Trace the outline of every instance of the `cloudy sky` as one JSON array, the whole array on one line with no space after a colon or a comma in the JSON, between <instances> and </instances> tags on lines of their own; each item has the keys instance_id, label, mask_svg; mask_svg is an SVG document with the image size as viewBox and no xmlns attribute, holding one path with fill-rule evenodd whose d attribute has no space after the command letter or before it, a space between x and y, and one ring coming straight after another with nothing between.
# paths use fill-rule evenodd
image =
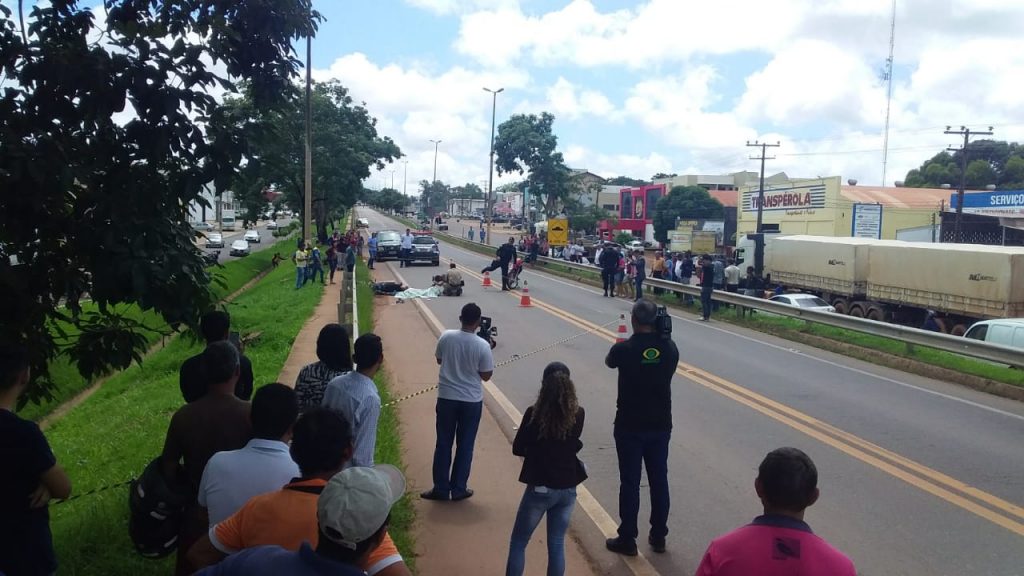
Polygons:
<instances>
[{"instance_id":1,"label":"cloudy sky","mask_svg":"<svg viewBox=\"0 0 1024 576\"><path fill-rule=\"evenodd\" d=\"M568 165L608 176L621 174L645 179L658 172L714 174L758 169L746 141L782 141L767 169L802 177L838 175L876 186L882 181L882 139L886 106L886 83L882 80L889 48L891 0L650 0L646 2L607 0L316 0L315 5L327 19L314 42L314 78L338 78L378 119L381 132L394 138L406 155L409 191L433 173L434 140L438 140L437 179L453 184L486 181L492 99L482 88L505 88L496 101L498 124L513 113L553 112L559 145ZM1024 141L1024 3L1019 0L897 0L895 56L887 186L958 138L942 134L946 124L983 129L994 125L997 139ZM373 189L392 183L401 191L406 165L398 163L366 182Z\"/></svg>"}]
</instances>

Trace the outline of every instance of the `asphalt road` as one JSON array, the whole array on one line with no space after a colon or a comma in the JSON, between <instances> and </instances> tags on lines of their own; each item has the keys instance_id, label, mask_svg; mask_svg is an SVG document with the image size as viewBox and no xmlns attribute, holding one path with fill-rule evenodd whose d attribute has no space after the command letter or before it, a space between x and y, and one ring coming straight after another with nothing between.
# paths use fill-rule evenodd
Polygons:
<instances>
[{"instance_id":1,"label":"asphalt road","mask_svg":"<svg viewBox=\"0 0 1024 576\"><path fill-rule=\"evenodd\" d=\"M210 251L220 251L218 262L223 263L240 258L244 258L244 256L234 256L230 255L230 249L231 243L242 238L246 230L240 228L232 232L223 232L224 248L206 248L204 239L198 242L199 247L205 252ZM250 252L260 251L273 244L276 239L272 234L273 231L266 229L266 221L262 221L256 228L260 235L261 242L257 243L250 242ZM291 220L284 218L277 220L278 225L282 227L286 225Z\"/></svg>"},{"instance_id":2,"label":"asphalt road","mask_svg":"<svg viewBox=\"0 0 1024 576\"><path fill-rule=\"evenodd\" d=\"M681 352L680 366L673 383L674 430L669 464L672 501L667 555L652 554L643 544L640 549L660 574L692 574L710 538L747 522L761 511L752 487L757 465L765 453L779 446L796 446L807 452L818 464L821 499L806 514L811 527L853 559L861 575L1024 575L1024 405L946 383L887 369L722 323L702 324L685 312L675 318L674 339ZM618 474L612 434L617 375L603 366L611 335L590 333L537 353L529 354L590 328L611 322L630 309L629 301L603 298L599 291L542 274L525 272L535 307L519 308L519 295L481 289L477 277L487 258L441 242L441 257L455 260L464 272L467 288L465 296L426 301L429 309L449 327L455 328L460 307L471 300L480 304L499 330L495 361L523 357L495 371L495 383L521 413L535 400L543 367L552 360L567 362L588 415L582 456L591 471L586 486L610 516L617 519ZM403 268L400 273L415 287L427 287L436 267ZM366 209L360 209L374 230L397 225ZM609 554L597 540L584 543L596 557ZM579 507L574 522L590 522ZM640 516L641 538L647 513L646 502Z\"/></svg>"}]
</instances>

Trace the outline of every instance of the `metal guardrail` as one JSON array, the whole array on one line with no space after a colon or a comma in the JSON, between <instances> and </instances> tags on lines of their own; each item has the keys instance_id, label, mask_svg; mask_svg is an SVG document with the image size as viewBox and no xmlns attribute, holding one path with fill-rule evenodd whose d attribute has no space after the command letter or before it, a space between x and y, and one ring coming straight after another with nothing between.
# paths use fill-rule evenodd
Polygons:
<instances>
[{"instance_id":1,"label":"metal guardrail","mask_svg":"<svg viewBox=\"0 0 1024 576\"><path fill-rule=\"evenodd\" d=\"M895 339L908 344L917 345L997 363L1020 367L1024 367L1024 350L951 335L840 314L804 309L774 302L764 299L716 290L711 298L716 301L741 307L770 313L880 337ZM700 287L686 286L675 282L647 277L644 281L644 285L663 289L667 291L700 297ZM584 272L600 273L600 269L595 266L575 263L560 259L538 256L537 261L543 264L556 265ZM435 235L466 241L452 235L435 231Z\"/></svg>"}]
</instances>

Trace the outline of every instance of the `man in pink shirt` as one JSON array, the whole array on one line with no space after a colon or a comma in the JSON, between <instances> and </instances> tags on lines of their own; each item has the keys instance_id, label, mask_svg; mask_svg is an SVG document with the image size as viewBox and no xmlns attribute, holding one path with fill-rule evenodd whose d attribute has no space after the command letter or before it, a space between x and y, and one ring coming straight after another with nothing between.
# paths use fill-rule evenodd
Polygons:
<instances>
[{"instance_id":1,"label":"man in pink shirt","mask_svg":"<svg viewBox=\"0 0 1024 576\"><path fill-rule=\"evenodd\" d=\"M754 488L763 505L764 513L749 524L717 538L710 543L695 576L744 576L754 574L761 576L855 576L856 572L852 561L821 538L815 535L803 520L805 509L815 503L819 495L816 466L805 453L795 448L784 447L771 451L760 464Z\"/></svg>"}]
</instances>

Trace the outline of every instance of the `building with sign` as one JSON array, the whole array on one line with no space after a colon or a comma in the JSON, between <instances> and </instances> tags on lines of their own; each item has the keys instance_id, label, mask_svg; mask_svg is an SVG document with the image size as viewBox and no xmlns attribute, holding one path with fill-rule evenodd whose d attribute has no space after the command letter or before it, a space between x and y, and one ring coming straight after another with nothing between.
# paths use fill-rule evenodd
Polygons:
<instances>
[{"instance_id":1,"label":"building with sign","mask_svg":"<svg viewBox=\"0 0 1024 576\"><path fill-rule=\"evenodd\" d=\"M942 212L949 209L950 189L857 186L853 183L843 186L839 176L825 178L797 180L784 184L766 184L762 212L764 230L790 234L802 234L837 237L856 237L890 239L909 239L938 241L938 227L942 220ZM753 233L756 229L759 186L755 184L740 188L738 235ZM972 198L979 193L969 192L966 197Z\"/></svg>"}]
</instances>

